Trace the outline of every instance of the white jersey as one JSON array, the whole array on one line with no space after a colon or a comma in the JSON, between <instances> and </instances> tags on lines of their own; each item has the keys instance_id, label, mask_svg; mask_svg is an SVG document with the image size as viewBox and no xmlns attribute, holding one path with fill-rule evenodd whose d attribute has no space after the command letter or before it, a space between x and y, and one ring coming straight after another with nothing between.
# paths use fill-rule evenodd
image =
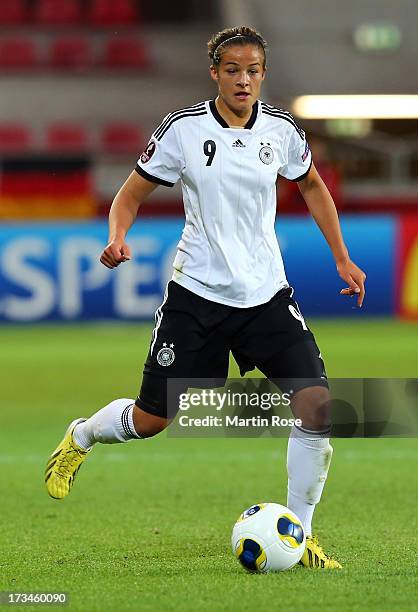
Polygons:
<instances>
[{"instance_id":1,"label":"white jersey","mask_svg":"<svg viewBox=\"0 0 418 612\"><path fill-rule=\"evenodd\" d=\"M244 128L229 127L218 112L214 101L206 101L167 115L153 134L147 148L138 161L136 169L139 174L150 181L169 186L181 180L186 221L173 266L173 280L193 292L209 300L236 307L251 307L269 301L278 290L288 285L275 231L276 201L276 182L278 174L292 181L302 180L310 170L311 154L303 130L298 127L290 113L259 101L254 104L252 115Z\"/></svg>"}]
</instances>

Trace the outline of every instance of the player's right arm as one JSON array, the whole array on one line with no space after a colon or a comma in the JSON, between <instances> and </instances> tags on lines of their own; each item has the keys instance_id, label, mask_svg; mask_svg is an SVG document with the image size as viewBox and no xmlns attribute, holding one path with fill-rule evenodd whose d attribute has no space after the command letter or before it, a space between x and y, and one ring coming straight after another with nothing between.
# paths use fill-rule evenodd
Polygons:
<instances>
[{"instance_id":1,"label":"player's right arm","mask_svg":"<svg viewBox=\"0 0 418 612\"><path fill-rule=\"evenodd\" d=\"M184 163L183 151L175 132L174 125L178 118L183 117L182 113L177 112L166 116L161 124L154 132L145 150L140 157L135 168L115 197L109 215L109 242L101 256L100 261L109 268L115 268L121 263L131 258L130 250L125 241L126 235L129 229L135 221L140 204L159 184L171 187L179 180Z\"/></svg>"},{"instance_id":2,"label":"player's right arm","mask_svg":"<svg viewBox=\"0 0 418 612\"><path fill-rule=\"evenodd\" d=\"M138 211L140 205L146 198L158 185L142 177L135 171L133 171L118 192L113 201L109 215L109 241L102 253L100 259L101 263L109 268L115 268L121 263L130 259L131 257L130 249L125 240L127 232L135 221Z\"/></svg>"}]
</instances>

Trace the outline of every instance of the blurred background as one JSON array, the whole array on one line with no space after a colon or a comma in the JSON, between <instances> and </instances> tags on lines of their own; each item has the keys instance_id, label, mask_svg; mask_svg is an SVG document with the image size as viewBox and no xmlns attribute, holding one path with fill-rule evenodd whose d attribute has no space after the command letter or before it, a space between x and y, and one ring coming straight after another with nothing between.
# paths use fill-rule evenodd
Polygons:
<instances>
[{"instance_id":1,"label":"blurred background","mask_svg":"<svg viewBox=\"0 0 418 612\"><path fill-rule=\"evenodd\" d=\"M268 72L262 99L292 112L308 134L315 163L336 201L351 256L368 274L368 293L362 315L418 319L418 101L415 76L418 45L416 34L417 5L415 0L352 0L349 4L327 0L286 2L282 0L246 1L228 0L204 3L192 0L146 2L138 0L0 0L0 322L80 321L102 319L149 320L160 303L184 222L180 187L160 187L140 209L140 220L130 234L135 260L112 273L97 261L107 237L106 217L114 194L133 168L153 129L168 112L216 96L209 77L206 42L214 31L231 25L250 24L260 30L269 43ZM338 293L342 285L323 237L311 221L295 183L279 182L277 233L283 252L289 281L295 286L305 315L358 317L354 302L341 300Z\"/></svg>"}]
</instances>

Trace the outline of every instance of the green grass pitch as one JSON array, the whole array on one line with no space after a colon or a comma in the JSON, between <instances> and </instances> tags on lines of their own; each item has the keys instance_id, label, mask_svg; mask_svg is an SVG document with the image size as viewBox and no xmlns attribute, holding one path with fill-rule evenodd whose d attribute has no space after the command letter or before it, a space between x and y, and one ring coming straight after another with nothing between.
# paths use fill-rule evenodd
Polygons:
<instances>
[{"instance_id":1,"label":"green grass pitch","mask_svg":"<svg viewBox=\"0 0 418 612\"><path fill-rule=\"evenodd\" d=\"M285 439L173 439L163 434L154 439L121 445L96 447L81 471L71 495L64 501L49 500L43 482L44 463L73 417L88 415L115 397L135 397L149 340L150 325L105 325L6 327L0 329L1 428L0 432L0 591L67 591L70 596L69 609L82 611L311 610L416 610L417 587L417 542L418 439L335 440L333 462L323 499L317 510L314 525L326 549L336 554L345 567L339 572L314 572L299 567L277 575L251 575L244 572L230 553L230 531L238 514L254 502L286 500ZM391 321L361 319L357 321L311 321L330 376L349 377L359 376L416 377L418 372L418 325Z\"/></svg>"}]
</instances>

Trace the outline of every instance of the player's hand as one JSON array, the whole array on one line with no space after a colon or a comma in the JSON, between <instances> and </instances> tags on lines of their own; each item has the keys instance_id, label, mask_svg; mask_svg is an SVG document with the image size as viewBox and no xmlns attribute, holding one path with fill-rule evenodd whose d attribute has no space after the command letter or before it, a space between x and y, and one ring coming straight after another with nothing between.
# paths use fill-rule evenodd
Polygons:
<instances>
[{"instance_id":1,"label":"player's hand","mask_svg":"<svg viewBox=\"0 0 418 612\"><path fill-rule=\"evenodd\" d=\"M100 260L102 264L111 269L115 268L122 263L131 259L131 254L129 246L122 240L113 240L106 246L101 255Z\"/></svg>"},{"instance_id":2,"label":"player's hand","mask_svg":"<svg viewBox=\"0 0 418 612\"><path fill-rule=\"evenodd\" d=\"M362 306L365 295L365 286L366 274L355 264L350 259L337 265L337 270L340 276L349 286L340 291L340 295L350 295L348 296L358 295L357 304L360 308Z\"/></svg>"}]
</instances>

